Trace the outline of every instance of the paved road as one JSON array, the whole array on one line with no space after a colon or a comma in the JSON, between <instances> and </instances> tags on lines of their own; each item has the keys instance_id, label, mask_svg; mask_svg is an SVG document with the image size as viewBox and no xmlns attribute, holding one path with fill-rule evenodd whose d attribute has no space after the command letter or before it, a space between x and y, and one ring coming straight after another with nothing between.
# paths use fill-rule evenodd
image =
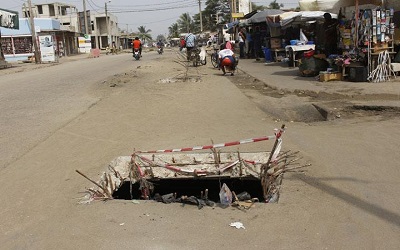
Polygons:
<instances>
[{"instance_id":1,"label":"paved road","mask_svg":"<svg viewBox=\"0 0 400 250\"><path fill-rule=\"evenodd\" d=\"M3 70L0 80L0 126L1 130L0 139L0 168L8 165L30 150L58 129L66 124L99 100L99 96L94 96L90 91L94 85L100 83L112 75L128 71L143 62L134 62L126 54L122 54L89 59L85 56L78 56L65 60L62 64L34 69L37 65L19 65L14 69L27 71L8 75L6 70L13 71L13 68Z\"/></svg>"},{"instance_id":2,"label":"paved road","mask_svg":"<svg viewBox=\"0 0 400 250\"><path fill-rule=\"evenodd\" d=\"M89 89L102 88L97 83L118 72L128 71L132 66L131 56L125 55L78 61L35 71L2 76L0 81L1 103L1 128L6 127L7 135L1 138L1 155L11 156L3 162L7 167L0 169L0 182L3 190L0 194L0 249L234 249L397 249L400 243L399 189L400 135L398 117L382 120L378 115L361 119L309 123L287 123L287 131L284 135L284 150L299 150L304 159L312 163L306 174L285 174L280 202L276 204L258 204L247 212L230 209L198 208L176 204L166 205L140 201L140 205L127 201L96 202L89 205L76 205L81 192L92 184L74 172L77 168L95 180L113 157L130 154L134 148L151 150L209 144L210 138L218 143L268 134L280 124L276 123L229 81L230 77L222 77L220 72L204 67L199 68L202 78L201 82L160 82L160 78L167 78L185 71L177 64L173 64L174 55L169 51L159 58L154 51L154 61L145 57L134 81L112 88L107 87L108 94L102 97ZM300 83L292 75L280 73L282 81L287 85ZM250 150L270 149L270 144L249 144ZM239 230L228 226L235 221L242 221L247 229ZM91 78L80 79L86 75L80 72L87 66L90 70ZM19 141L8 149L12 132ZM264 75L278 74L272 68L264 69ZM42 81L30 85L33 76L38 76ZM74 77L75 81L61 81L65 76ZM18 87L11 84L12 79L18 79ZM31 112L41 118L38 122Z\"/></svg>"}]
</instances>

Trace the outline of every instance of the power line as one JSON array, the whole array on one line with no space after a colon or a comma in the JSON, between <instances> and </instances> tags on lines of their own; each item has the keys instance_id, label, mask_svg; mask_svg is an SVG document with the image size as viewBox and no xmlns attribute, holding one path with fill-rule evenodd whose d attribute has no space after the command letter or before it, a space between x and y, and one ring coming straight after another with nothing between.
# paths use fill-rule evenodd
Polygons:
<instances>
[{"instance_id":1,"label":"power line","mask_svg":"<svg viewBox=\"0 0 400 250\"><path fill-rule=\"evenodd\" d=\"M194 4L182 5L173 6L169 7L160 8L142 9L122 10L116 9L108 11L111 13L128 13L145 12L150 12L168 10L175 9L179 9L191 7L197 6L197 4L195 2Z\"/></svg>"},{"instance_id":2,"label":"power line","mask_svg":"<svg viewBox=\"0 0 400 250\"><path fill-rule=\"evenodd\" d=\"M168 3L159 3L151 4L151 6L158 6L175 4L184 3L188 3L188 1L186 0L182 0L180 1L176 1ZM148 4L142 5L138 5L134 4L136 5L117 5L120 7L147 7L150 5ZM112 6L111 4L110 7Z\"/></svg>"}]
</instances>

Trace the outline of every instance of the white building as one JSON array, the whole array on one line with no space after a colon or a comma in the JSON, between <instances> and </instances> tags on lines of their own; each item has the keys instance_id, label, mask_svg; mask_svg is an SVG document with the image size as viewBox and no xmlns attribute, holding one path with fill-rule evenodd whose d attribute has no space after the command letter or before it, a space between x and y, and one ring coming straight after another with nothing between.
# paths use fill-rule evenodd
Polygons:
<instances>
[{"instance_id":1,"label":"white building","mask_svg":"<svg viewBox=\"0 0 400 250\"><path fill-rule=\"evenodd\" d=\"M82 36L86 33L91 36L92 48L106 48L108 43L112 44L113 41L118 48L119 46L119 39L120 33L118 27L118 20L116 16L106 13L93 14L87 11L88 18L87 16L89 32L85 32L84 16L83 12L79 12L75 5L65 3L56 2L52 3L36 4L32 7L33 16L41 18L51 18L60 20L61 30L69 31L74 33L74 46L77 50L78 37ZM29 7L23 6L22 11L24 17L29 17Z\"/></svg>"}]
</instances>

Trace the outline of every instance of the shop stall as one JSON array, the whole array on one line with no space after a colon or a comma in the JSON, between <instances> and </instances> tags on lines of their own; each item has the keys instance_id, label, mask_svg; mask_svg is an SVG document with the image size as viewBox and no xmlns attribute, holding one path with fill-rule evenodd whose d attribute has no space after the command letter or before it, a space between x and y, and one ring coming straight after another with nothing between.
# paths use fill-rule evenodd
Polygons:
<instances>
[{"instance_id":1,"label":"shop stall","mask_svg":"<svg viewBox=\"0 0 400 250\"><path fill-rule=\"evenodd\" d=\"M323 31L324 16L327 12L319 11L304 11L296 12L290 11L292 12L287 12L277 15L272 15L267 17L267 22L270 27L280 27L282 35L281 36L281 40L276 44L282 44L282 48L285 50L287 58L289 59L289 65L294 67L298 64L299 60L305 52L316 51L323 53L324 47L324 38L322 33L317 31ZM337 18L337 14L329 13L333 18Z\"/></svg>"},{"instance_id":2,"label":"shop stall","mask_svg":"<svg viewBox=\"0 0 400 250\"><path fill-rule=\"evenodd\" d=\"M351 81L357 81L361 82L368 81L375 82L386 81L395 75L393 62L397 53L396 48L396 34L400 23L395 21L396 14L396 10L400 10L400 1L396 0L308 0L299 0L300 7L304 10L314 10L331 11L338 14L337 24L338 30L337 55L329 56L331 73L335 73L340 72L344 79Z\"/></svg>"}]
</instances>

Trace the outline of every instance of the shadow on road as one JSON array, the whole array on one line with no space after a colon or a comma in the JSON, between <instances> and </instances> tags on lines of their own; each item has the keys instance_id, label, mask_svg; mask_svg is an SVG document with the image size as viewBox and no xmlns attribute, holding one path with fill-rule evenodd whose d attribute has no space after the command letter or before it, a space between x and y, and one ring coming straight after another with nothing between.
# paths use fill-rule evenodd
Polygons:
<instances>
[{"instance_id":1,"label":"shadow on road","mask_svg":"<svg viewBox=\"0 0 400 250\"><path fill-rule=\"evenodd\" d=\"M358 208L367 212L388 222L400 228L400 215L381 207L363 200L353 195L349 194L329 185L322 183L320 179L302 175L300 174L294 174L293 178L300 180L309 185L327 193L344 201Z\"/></svg>"}]
</instances>

